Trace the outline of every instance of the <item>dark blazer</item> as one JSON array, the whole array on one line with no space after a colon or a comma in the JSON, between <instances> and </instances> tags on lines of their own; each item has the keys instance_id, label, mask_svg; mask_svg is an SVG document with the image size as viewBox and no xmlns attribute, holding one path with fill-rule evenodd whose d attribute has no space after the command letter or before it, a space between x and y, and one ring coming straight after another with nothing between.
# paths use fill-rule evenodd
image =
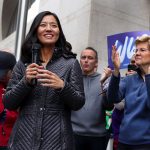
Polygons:
<instances>
[{"instance_id":1,"label":"dark blazer","mask_svg":"<svg viewBox=\"0 0 150 150\"><path fill-rule=\"evenodd\" d=\"M76 58L66 58L62 56L59 58L55 59L47 64L46 69L51 71L57 75L64 80L65 84L64 88L61 90L56 90L48 87L44 87L39 84L35 87L28 85L26 81L24 76L25 72L25 66L20 60L14 68L12 78L8 84L7 91L3 99L4 104L6 108L11 110L20 109L20 113L13 130L9 143L9 149L12 150L74 150L73 141L72 128L70 118L71 110L78 110L83 106L85 101L83 84L82 73L79 63Z\"/></svg>"}]
</instances>

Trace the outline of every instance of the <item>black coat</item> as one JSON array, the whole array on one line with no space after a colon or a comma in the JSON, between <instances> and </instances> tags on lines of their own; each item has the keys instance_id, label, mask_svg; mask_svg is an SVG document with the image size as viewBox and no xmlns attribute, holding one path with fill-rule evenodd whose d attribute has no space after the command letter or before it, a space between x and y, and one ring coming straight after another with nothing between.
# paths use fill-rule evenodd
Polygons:
<instances>
[{"instance_id":1,"label":"black coat","mask_svg":"<svg viewBox=\"0 0 150 150\"><path fill-rule=\"evenodd\" d=\"M46 69L51 71L57 75L64 80L65 84L64 88L61 90L56 90L48 87L44 87L40 85L33 87L28 85L26 81L24 76L25 72L25 66L20 60L16 65L14 69L12 78L8 84L7 91L3 99L5 107L11 110L14 110L19 108L20 112L19 116L15 124L9 143L9 149L12 150L73 150L74 148L72 130L71 122L70 120L71 110L78 110L83 106L85 101L84 96L84 92L82 74L80 66L76 58L67 58L61 57L48 63Z\"/></svg>"}]
</instances>

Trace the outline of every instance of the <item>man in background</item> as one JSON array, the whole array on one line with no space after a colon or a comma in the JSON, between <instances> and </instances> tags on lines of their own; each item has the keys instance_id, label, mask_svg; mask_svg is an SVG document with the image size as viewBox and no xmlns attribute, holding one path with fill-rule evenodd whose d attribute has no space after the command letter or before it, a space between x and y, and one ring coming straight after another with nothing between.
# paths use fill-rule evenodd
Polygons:
<instances>
[{"instance_id":1,"label":"man in background","mask_svg":"<svg viewBox=\"0 0 150 150\"><path fill-rule=\"evenodd\" d=\"M106 124L105 115L106 117L105 110L106 110L108 105L104 98L102 94L102 88L100 82L101 75L97 72L96 72L98 65L98 56L97 52L94 48L90 47L87 47L81 52L80 61L81 66L83 74L84 87L85 97L85 103L83 107L80 110L76 111L72 111L72 123L74 134L75 140L76 150L106 150L107 142L108 141L107 137L108 137L106 128Z\"/></svg>"}]
</instances>

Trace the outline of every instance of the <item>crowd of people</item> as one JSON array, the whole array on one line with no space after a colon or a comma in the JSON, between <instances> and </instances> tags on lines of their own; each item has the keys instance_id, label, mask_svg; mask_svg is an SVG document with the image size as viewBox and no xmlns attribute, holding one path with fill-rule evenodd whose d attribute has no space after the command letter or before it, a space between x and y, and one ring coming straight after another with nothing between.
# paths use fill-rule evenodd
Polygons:
<instances>
[{"instance_id":1,"label":"crowd of people","mask_svg":"<svg viewBox=\"0 0 150 150\"><path fill-rule=\"evenodd\" d=\"M135 42L135 53L131 59L126 75L122 77L120 73L120 58L116 47L112 45L112 60L114 68L113 70L109 67L105 68L102 74L97 72L98 64L98 52L92 47L87 47L81 51L80 58L80 64L76 57L76 54L72 52L72 46L66 39L59 19L56 14L49 11L43 11L36 16L24 41L21 48L21 57L17 63L14 55L8 52L0 51L0 150L106 150L108 145L109 138L113 138L113 150L149 150L150 148L150 60L150 36L146 35L137 38ZM110 129L106 129L106 110L112 111Z\"/></svg>"}]
</instances>

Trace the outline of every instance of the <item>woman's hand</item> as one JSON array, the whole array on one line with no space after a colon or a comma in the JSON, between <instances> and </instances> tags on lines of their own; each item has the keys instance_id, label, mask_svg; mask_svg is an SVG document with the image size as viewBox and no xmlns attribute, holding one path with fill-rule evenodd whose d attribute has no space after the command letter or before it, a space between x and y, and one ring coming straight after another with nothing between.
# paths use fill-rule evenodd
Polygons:
<instances>
[{"instance_id":1,"label":"woman's hand","mask_svg":"<svg viewBox=\"0 0 150 150\"><path fill-rule=\"evenodd\" d=\"M37 77L39 83L43 86L52 87L50 88L58 89L62 89L64 86L64 81L58 76L54 73L48 70L42 69L38 69L38 73L36 77Z\"/></svg>"},{"instance_id":2,"label":"woman's hand","mask_svg":"<svg viewBox=\"0 0 150 150\"><path fill-rule=\"evenodd\" d=\"M112 62L114 66L114 72L113 72L115 76L118 76L119 72L120 64L120 60L119 53L117 51L116 46L112 46Z\"/></svg>"},{"instance_id":3,"label":"woman's hand","mask_svg":"<svg viewBox=\"0 0 150 150\"><path fill-rule=\"evenodd\" d=\"M26 81L30 84L33 84L31 83L33 78L34 79L35 79L38 73L38 69L42 69L45 67L37 65L36 63L33 63L28 66L27 67L25 74Z\"/></svg>"}]
</instances>

